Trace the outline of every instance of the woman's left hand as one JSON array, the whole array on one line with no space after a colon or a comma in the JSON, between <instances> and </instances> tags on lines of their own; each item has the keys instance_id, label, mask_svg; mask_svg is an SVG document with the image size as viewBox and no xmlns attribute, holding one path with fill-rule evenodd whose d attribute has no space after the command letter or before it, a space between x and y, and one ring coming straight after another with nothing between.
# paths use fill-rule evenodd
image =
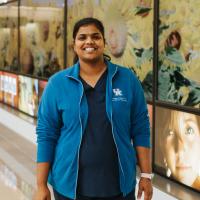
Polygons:
<instances>
[{"instance_id":1,"label":"woman's left hand","mask_svg":"<svg viewBox=\"0 0 200 200\"><path fill-rule=\"evenodd\" d=\"M144 193L144 200L150 200L152 199L153 191L152 183L150 179L141 177L139 182L139 186L138 191L137 199L141 199L142 195L143 191Z\"/></svg>"}]
</instances>

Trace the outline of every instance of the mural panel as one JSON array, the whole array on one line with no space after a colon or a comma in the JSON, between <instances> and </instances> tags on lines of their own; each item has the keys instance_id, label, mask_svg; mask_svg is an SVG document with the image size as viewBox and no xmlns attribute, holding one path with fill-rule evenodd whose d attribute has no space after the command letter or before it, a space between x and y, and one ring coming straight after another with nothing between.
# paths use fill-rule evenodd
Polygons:
<instances>
[{"instance_id":1,"label":"mural panel","mask_svg":"<svg viewBox=\"0 0 200 200\"><path fill-rule=\"evenodd\" d=\"M36 116L38 108L38 81L39 80L28 77L22 76L20 74L19 79L19 110L20 110L32 116Z\"/></svg>"},{"instance_id":2,"label":"mural panel","mask_svg":"<svg viewBox=\"0 0 200 200\"><path fill-rule=\"evenodd\" d=\"M161 173L166 176L199 191L200 191L200 116L184 112L157 107L156 112L155 139L155 148L154 152L155 156L155 165L159 167Z\"/></svg>"},{"instance_id":3,"label":"mural panel","mask_svg":"<svg viewBox=\"0 0 200 200\"><path fill-rule=\"evenodd\" d=\"M55 1L51 0L43 1L31 0L27 1L23 0L20 7L20 18L21 16L20 32L21 42L20 55L21 73L42 77L49 77L56 72L64 68L64 32L64 0Z\"/></svg>"},{"instance_id":4,"label":"mural panel","mask_svg":"<svg viewBox=\"0 0 200 200\"><path fill-rule=\"evenodd\" d=\"M19 101L18 92L18 76L15 74L4 72L2 72L1 79L1 88L3 96L3 102L7 104L12 106L13 107L18 108L18 99Z\"/></svg>"},{"instance_id":5,"label":"mural panel","mask_svg":"<svg viewBox=\"0 0 200 200\"><path fill-rule=\"evenodd\" d=\"M17 3L12 3L2 6L0 6L0 69L2 69L12 71L18 71L18 10Z\"/></svg>"},{"instance_id":6,"label":"mural panel","mask_svg":"<svg viewBox=\"0 0 200 200\"><path fill-rule=\"evenodd\" d=\"M200 109L200 67L199 63L200 59L200 42L199 38L200 30L200 20L199 16L200 6L200 2L194 0L180 1L182 2L172 0L166 1L162 0L160 3L159 40L159 53L158 86L158 99L164 101L187 106L192 106Z\"/></svg>"}]
</instances>

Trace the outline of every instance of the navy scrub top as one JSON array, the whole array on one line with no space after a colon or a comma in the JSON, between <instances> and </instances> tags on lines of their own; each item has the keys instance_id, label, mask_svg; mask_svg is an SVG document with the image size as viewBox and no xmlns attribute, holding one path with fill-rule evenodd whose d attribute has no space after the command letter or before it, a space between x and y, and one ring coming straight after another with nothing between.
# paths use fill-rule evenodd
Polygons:
<instances>
[{"instance_id":1,"label":"navy scrub top","mask_svg":"<svg viewBox=\"0 0 200 200\"><path fill-rule=\"evenodd\" d=\"M85 131L83 135L80 151L79 158L79 171L77 193L80 195L91 197L109 197L114 196L120 194L119 173L118 159L117 152L112 133L112 129L111 124L107 116L106 109L106 93L107 69L102 75L96 84L94 88L89 85L80 77L80 79L82 82L87 100L89 112L88 119Z\"/></svg>"}]
</instances>

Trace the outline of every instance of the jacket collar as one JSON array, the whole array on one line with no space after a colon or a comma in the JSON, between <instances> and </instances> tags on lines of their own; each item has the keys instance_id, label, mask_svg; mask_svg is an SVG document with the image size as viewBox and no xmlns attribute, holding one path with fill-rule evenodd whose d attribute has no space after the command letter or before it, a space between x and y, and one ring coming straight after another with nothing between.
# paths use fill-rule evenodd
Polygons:
<instances>
[{"instance_id":1,"label":"jacket collar","mask_svg":"<svg viewBox=\"0 0 200 200\"><path fill-rule=\"evenodd\" d=\"M78 62L66 70L66 76L71 78L75 78L73 79L79 80L80 66L79 62ZM108 68L108 75L109 79L113 79L112 78L116 73L118 69L117 65L114 64L107 60L105 60L106 64Z\"/></svg>"},{"instance_id":2,"label":"jacket collar","mask_svg":"<svg viewBox=\"0 0 200 200\"><path fill-rule=\"evenodd\" d=\"M79 79L80 67L80 65L78 61L77 63L70 67L66 70L66 76L71 78L78 79Z\"/></svg>"}]
</instances>

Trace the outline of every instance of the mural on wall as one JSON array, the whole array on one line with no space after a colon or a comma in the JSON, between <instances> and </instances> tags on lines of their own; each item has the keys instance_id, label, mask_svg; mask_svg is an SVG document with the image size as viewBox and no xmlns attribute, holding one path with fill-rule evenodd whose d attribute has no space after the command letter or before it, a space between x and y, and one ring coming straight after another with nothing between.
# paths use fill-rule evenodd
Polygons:
<instances>
[{"instance_id":1,"label":"mural on wall","mask_svg":"<svg viewBox=\"0 0 200 200\"><path fill-rule=\"evenodd\" d=\"M64 0L21 0L23 1L23 5L28 6L37 6L52 7L57 7L57 6L59 7L64 5Z\"/></svg>"},{"instance_id":2,"label":"mural on wall","mask_svg":"<svg viewBox=\"0 0 200 200\"><path fill-rule=\"evenodd\" d=\"M94 17L100 19L103 23L105 27L106 49L106 54L110 56L113 62L127 67L134 71L134 72L140 80L142 84L145 91L145 96L149 99L151 99L152 93L152 80L153 44L153 0L128 0L124 1L106 0L68 0L67 32L72 33L74 24L75 22L84 17ZM67 39L68 48L67 57L67 65L69 66L73 64L73 59L74 55L73 48L73 43L72 34L67 34Z\"/></svg>"},{"instance_id":3,"label":"mural on wall","mask_svg":"<svg viewBox=\"0 0 200 200\"><path fill-rule=\"evenodd\" d=\"M158 81L158 96L159 100L167 101L173 103L178 104L200 108L200 64L199 66L200 58L200 42L199 38L200 30L200 20L199 16L200 6L200 2L193 0L182 1L179 4L177 1L171 0L168 1L160 0L160 8L159 31L159 58Z\"/></svg>"},{"instance_id":4,"label":"mural on wall","mask_svg":"<svg viewBox=\"0 0 200 200\"><path fill-rule=\"evenodd\" d=\"M1 75L1 89L3 97L3 102L7 104L12 106L13 107L18 108L18 103L19 99L18 94L18 76L15 74L4 72L2 72Z\"/></svg>"},{"instance_id":5,"label":"mural on wall","mask_svg":"<svg viewBox=\"0 0 200 200\"><path fill-rule=\"evenodd\" d=\"M20 29L20 35L21 41L20 56L21 72L25 74L33 75L47 78L64 67L64 26L63 28L64 22L64 0L56 1L46 1L42 3L41 2L32 0L33 1L22 1L20 8L20 16L21 20Z\"/></svg>"},{"instance_id":6,"label":"mural on wall","mask_svg":"<svg viewBox=\"0 0 200 200\"><path fill-rule=\"evenodd\" d=\"M3 98L4 94L3 89L3 73L4 72L0 71L0 102L3 102Z\"/></svg>"},{"instance_id":7,"label":"mural on wall","mask_svg":"<svg viewBox=\"0 0 200 200\"><path fill-rule=\"evenodd\" d=\"M38 107L38 81L39 80L28 77L22 76L20 74L19 79L19 109L24 112L32 116L36 116Z\"/></svg>"},{"instance_id":8,"label":"mural on wall","mask_svg":"<svg viewBox=\"0 0 200 200\"><path fill-rule=\"evenodd\" d=\"M155 157L155 165L159 167L162 174L195 189L200 191L200 116L184 112L158 107L157 106L156 111L156 119L155 132L155 147L154 151Z\"/></svg>"},{"instance_id":9,"label":"mural on wall","mask_svg":"<svg viewBox=\"0 0 200 200\"><path fill-rule=\"evenodd\" d=\"M0 6L0 68L3 69L11 71L18 71L18 12L17 3L11 3L13 4L3 5L5 6Z\"/></svg>"}]
</instances>

